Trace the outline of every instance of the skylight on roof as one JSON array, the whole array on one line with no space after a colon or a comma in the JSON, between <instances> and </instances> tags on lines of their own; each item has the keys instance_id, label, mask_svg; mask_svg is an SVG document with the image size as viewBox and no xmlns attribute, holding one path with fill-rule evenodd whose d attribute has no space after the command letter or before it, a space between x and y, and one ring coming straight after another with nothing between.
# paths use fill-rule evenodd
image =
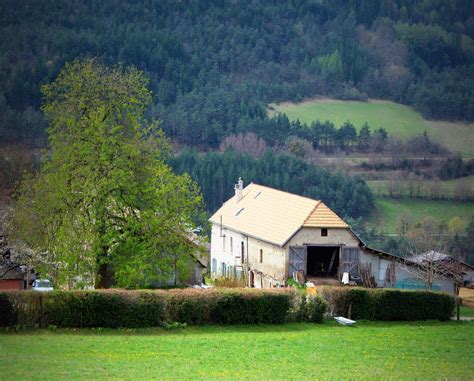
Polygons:
<instances>
[{"instance_id":1,"label":"skylight on roof","mask_svg":"<svg viewBox=\"0 0 474 381\"><path fill-rule=\"evenodd\" d=\"M241 208L235 215L235 216L239 216L239 214L246 208Z\"/></svg>"},{"instance_id":2,"label":"skylight on roof","mask_svg":"<svg viewBox=\"0 0 474 381\"><path fill-rule=\"evenodd\" d=\"M254 197L255 200L262 192L260 190Z\"/></svg>"}]
</instances>

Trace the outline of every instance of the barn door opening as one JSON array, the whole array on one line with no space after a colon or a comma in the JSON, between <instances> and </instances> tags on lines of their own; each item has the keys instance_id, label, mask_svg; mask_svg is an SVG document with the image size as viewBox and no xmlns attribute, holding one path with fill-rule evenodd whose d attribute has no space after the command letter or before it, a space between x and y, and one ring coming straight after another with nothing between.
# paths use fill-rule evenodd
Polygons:
<instances>
[{"instance_id":1,"label":"barn door opening","mask_svg":"<svg viewBox=\"0 0 474 381\"><path fill-rule=\"evenodd\" d=\"M307 263L307 271L308 277L337 277L339 268L340 254L340 247L336 246L308 246Z\"/></svg>"}]
</instances>

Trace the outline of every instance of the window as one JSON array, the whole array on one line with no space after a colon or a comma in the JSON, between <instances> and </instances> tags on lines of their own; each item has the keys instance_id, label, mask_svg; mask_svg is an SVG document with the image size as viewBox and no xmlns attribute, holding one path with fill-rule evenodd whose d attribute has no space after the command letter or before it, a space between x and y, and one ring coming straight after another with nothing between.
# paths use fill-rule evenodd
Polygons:
<instances>
[{"instance_id":1,"label":"window","mask_svg":"<svg viewBox=\"0 0 474 381\"><path fill-rule=\"evenodd\" d=\"M221 262L221 268L220 275L225 277L226 275L226 264L223 262Z\"/></svg>"},{"instance_id":2,"label":"window","mask_svg":"<svg viewBox=\"0 0 474 381\"><path fill-rule=\"evenodd\" d=\"M217 261L214 257L212 260L211 267L211 271L214 275L217 271Z\"/></svg>"},{"instance_id":3,"label":"window","mask_svg":"<svg viewBox=\"0 0 474 381\"><path fill-rule=\"evenodd\" d=\"M241 261L243 265L244 262L245 250L244 243L242 240L241 245Z\"/></svg>"},{"instance_id":4,"label":"window","mask_svg":"<svg viewBox=\"0 0 474 381\"><path fill-rule=\"evenodd\" d=\"M324 237L328 236L328 229L326 228L322 228L321 231L321 236L325 236Z\"/></svg>"},{"instance_id":5,"label":"window","mask_svg":"<svg viewBox=\"0 0 474 381\"><path fill-rule=\"evenodd\" d=\"M225 235L223 235L222 239L223 237L223 251L225 251L225 242L226 244L225 239Z\"/></svg>"},{"instance_id":6,"label":"window","mask_svg":"<svg viewBox=\"0 0 474 381\"><path fill-rule=\"evenodd\" d=\"M233 237L230 237L230 252L233 253Z\"/></svg>"},{"instance_id":7,"label":"window","mask_svg":"<svg viewBox=\"0 0 474 381\"><path fill-rule=\"evenodd\" d=\"M264 250L260 249L260 263L263 263L263 251Z\"/></svg>"}]
</instances>

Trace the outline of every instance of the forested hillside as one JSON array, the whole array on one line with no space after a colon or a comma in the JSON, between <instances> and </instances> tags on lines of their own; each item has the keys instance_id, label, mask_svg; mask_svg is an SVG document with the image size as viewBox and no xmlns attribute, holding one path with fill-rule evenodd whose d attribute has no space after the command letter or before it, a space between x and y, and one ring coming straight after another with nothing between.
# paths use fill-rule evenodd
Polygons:
<instances>
[{"instance_id":1,"label":"forested hillside","mask_svg":"<svg viewBox=\"0 0 474 381\"><path fill-rule=\"evenodd\" d=\"M346 217L356 218L368 215L372 209L374 201L371 191L362 179L338 174L333 174L326 170L315 166L303 160L287 154L274 154L271 150L267 150L261 157L256 158L236 152L231 148L222 153L209 153L201 155L194 151L186 150L180 155L175 157L172 162L173 169L178 173L189 173L199 184L204 196L208 211L214 212L228 199L233 195L235 181L241 175L247 184L249 180L264 185L287 191L323 201L340 215Z\"/></svg>"},{"instance_id":2,"label":"forested hillside","mask_svg":"<svg viewBox=\"0 0 474 381\"><path fill-rule=\"evenodd\" d=\"M474 2L470 0L404 0L236 1L179 1L171 0L105 1L3 0L0 7L0 140L45 145L45 122L40 111L40 85L52 81L66 62L82 56L95 56L108 65L120 62L143 69L150 78L154 94L153 105L148 116L159 118L166 133L177 142L206 149L218 147L224 137L241 132L261 133L275 125L267 118L265 105L270 102L324 95L345 99L385 98L412 105L427 117L458 120L474 120Z\"/></svg>"}]
</instances>

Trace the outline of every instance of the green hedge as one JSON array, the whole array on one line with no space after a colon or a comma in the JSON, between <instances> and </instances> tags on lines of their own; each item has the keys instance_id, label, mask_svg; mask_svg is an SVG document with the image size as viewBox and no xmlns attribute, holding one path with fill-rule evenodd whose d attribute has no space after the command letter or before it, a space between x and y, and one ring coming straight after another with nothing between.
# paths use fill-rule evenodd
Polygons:
<instances>
[{"instance_id":1,"label":"green hedge","mask_svg":"<svg viewBox=\"0 0 474 381\"><path fill-rule=\"evenodd\" d=\"M381 289L343 288L322 287L319 292L321 297L313 298L288 290L223 289L201 290L188 289L164 291L129 291L121 290L83 291L40 293L32 291L22 292L0 292L0 326L50 326L78 328L85 327L148 327L164 325L177 322L194 325L211 324L249 324L268 323L275 324L292 321L322 322L327 309L330 315L349 316L354 319L394 321L429 320L427 319L446 320L451 318L455 305L455 298L450 295L436 292Z\"/></svg>"},{"instance_id":2,"label":"green hedge","mask_svg":"<svg viewBox=\"0 0 474 381\"><path fill-rule=\"evenodd\" d=\"M268 291L237 289L200 290L188 289L184 290L158 291L131 291L117 290L38 293L33 291L23 292L8 292L0 293L0 326L51 326L76 328L97 327L148 327L164 325L176 322L196 325L213 323L222 324L233 324L282 323L287 320L294 293L288 290L276 291Z\"/></svg>"},{"instance_id":3,"label":"green hedge","mask_svg":"<svg viewBox=\"0 0 474 381\"><path fill-rule=\"evenodd\" d=\"M321 289L321 295L329 304L328 308L331 314L335 316L339 315L348 316L355 320L409 321L422 320L436 320L445 321L450 319L453 313L455 306L455 297L451 295L439 292L418 291L385 289L341 288L325 287Z\"/></svg>"}]
</instances>

